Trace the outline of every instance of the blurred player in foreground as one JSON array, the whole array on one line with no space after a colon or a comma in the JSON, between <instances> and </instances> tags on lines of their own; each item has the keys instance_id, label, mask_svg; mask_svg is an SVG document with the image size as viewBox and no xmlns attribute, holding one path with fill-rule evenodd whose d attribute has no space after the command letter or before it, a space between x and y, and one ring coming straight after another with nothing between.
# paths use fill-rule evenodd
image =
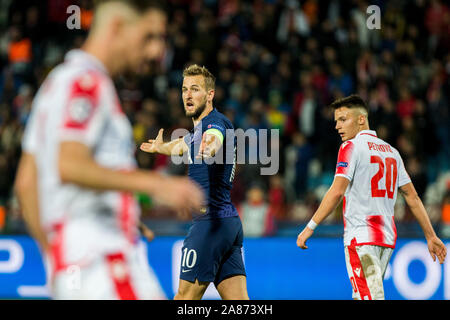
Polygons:
<instances>
[{"instance_id":1,"label":"blurred player in foreground","mask_svg":"<svg viewBox=\"0 0 450 320\"><path fill-rule=\"evenodd\" d=\"M52 71L42 85L33 102L32 113L26 128L23 143L23 154L20 161L15 187L26 221L31 233L49 255L51 266L52 281L51 285L52 297L58 299L144 299L159 298L153 290L155 285L147 271L139 262L137 245L138 239L139 207L133 196L133 192L144 192L176 210L183 208L199 209L203 201L202 191L186 178L166 178L152 172L137 170L134 157L135 147L133 142L131 125L122 110L111 78L125 72L137 72L146 60L157 59L165 48L166 14L158 2L141 0L102 1L95 9L94 22L87 39L81 49L68 52L63 63Z\"/></svg>"},{"instance_id":2,"label":"blurred player in foreground","mask_svg":"<svg viewBox=\"0 0 450 320\"><path fill-rule=\"evenodd\" d=\"M227 130L233 131L233 124L213 107L213 102L215 86L215 77L204 67L193 65L184 70L183 75L182 95L186 116L191 117L193 121L194 127L190 134L166 143L163 142L163 128L155 139L141 145L141 151L171 155L188 155L189 167L188 174L191 179L201 185L207 197L207 204L202 210L193 213L193 223L183 244L179 288L174 299L201 299L210 282L214 283L222 299L233 300L239 300L248 299L246 284L246 275L242 257L243 234L241 221L237 211L231 202L230 193L234 176L235 154L235 140L225 134Z\"/></svg>"},{"instance_id":3,"label":"blurred player in foreground","mask_svg":"<svg viewBox=\"0 0 450 320\"><path fill-rule=\"evenodd\" d=\"M369 129L367 106L359 96L353 95L331 103L335 113L336 128L343 142L339 151L334 181L311 220L302 232L298 235L297 244L301 249L307 249L306 240L313 235L314 230L337 206L343 197L344 236L345 256L348 274L353 288L353 298L365 300L370 299L384 299L383 277L395 245L397 236L394 220L394 206L396 201L398 188L418 221L425 235L431 257L435 262L436 256L442 265L446 256L446 248L440 239L436 236L426 211L406 171L402 160L397 150L376 136L376 132Z\"/></svg>"}]
</instances>

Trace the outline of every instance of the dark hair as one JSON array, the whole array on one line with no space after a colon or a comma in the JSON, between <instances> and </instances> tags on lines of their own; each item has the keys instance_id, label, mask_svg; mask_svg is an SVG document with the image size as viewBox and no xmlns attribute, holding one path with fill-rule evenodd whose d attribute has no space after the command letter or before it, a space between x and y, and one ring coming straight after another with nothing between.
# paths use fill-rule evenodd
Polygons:
<instances>
[{"instance_id":1,"label":"dark hair","mask_svg":"<svg viewBox=\"0 0 450 320\"><path fill-rule=\"evenodd\" d=\"M151 9L155 9L167 14L168 10L167 11L167 6L165 1L155 0L94 0L94 10L100 5L105 3L112 2L117 2L122 3L127 5L137 12L139 13L143 13L148 10Z\"/></svg>"},{"instance_id":2,"label":"dark hair","mask_svg":"<svg viewBox=\"0 0 450 320\"><path fill-rule=\"evenodd\" d=\"M350 96L335 100L330 106L334 109L337 109L342 107L353 108L363 108L368 114L368 108L366 104L362 98L358 95L354 94L350 95Z\"/></svg>"}]
</instances>

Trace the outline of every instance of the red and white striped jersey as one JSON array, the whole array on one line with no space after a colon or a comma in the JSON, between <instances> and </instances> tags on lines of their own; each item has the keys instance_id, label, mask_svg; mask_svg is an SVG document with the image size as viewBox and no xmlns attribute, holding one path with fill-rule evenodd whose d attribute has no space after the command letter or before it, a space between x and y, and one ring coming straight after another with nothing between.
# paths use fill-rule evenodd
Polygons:
<instances>
[{"instance_id":1,"label":"red and white striped jersey","mask_svg":"<svg viewBox=\"0 0 450 320\"><path fill-rule=\"evenodd\" d=\"M335 176L342 176L350 181L343 200L344 236L344 245L350 245L351 240L356 238L356 245L367 244L389 247L395 247L397 235L394 219L394 206L396 201L398 188L412 181L404 168L403 162L397 150L384 141L378 138L375 131L369 130L362 130L354 138L341 144L339 151Z\"/></svg>"},{"instance_id":2,"label":"red and white striped jersey","mask_svg":"<svg viewBox=\"0 0 450 320\"><path fill-rule=\"evenodd\" d=\"M83 260L110 252L117 252L135 243L138 235L136 225L140 212L136 202L131 194L113 191L98 191L82 188L74 184L62 183L58 169L58 158L60 143L64 141L78 141L89 147L95 160L99 165L117 170L129 170L136 167L134 156L135 148L132 136L132 128L126 116L121 109L114 85L103 65L96 58L81 50L73 50L68 52L63 63L55 68L45 80L34 99L30 118L27 124L23 140L23 149L34 155L38 171L38 186L41 223L44 229L52 234L50 242L58 246L55 250L63 251L61 261L71 262Z\"/></svg>"}]
</instances>

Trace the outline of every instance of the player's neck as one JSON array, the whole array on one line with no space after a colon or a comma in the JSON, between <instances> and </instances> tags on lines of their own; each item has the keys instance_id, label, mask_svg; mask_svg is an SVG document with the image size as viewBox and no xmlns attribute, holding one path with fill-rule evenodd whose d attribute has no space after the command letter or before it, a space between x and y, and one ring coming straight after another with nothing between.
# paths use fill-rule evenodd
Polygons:
<instances>
[{"instance_id":1,"label":"player's neck","mask_svg":"<svg viewBox=\"0 0 450 320\"><path fill-rule=\"evenodd\" d=\"M359 132L366 130L370 130L370 127L366 124L361 126L360 127Z\"/></svg>"},{"instance_id":2,"label":"player's neck","mask_svg":"<svg viewBox=\"0 0 450 320\"><path fill-rule=\"evenodd\" d=\"M370 127L367 125L363 125L361 126L360 126L358 131L356 135L355 136L359 134L361 132L366 130L370 130Z\"/></svg>"},{"instance_id":3,"label":"player's neck","mask_svg":"<svg viewBox=\"0 0 450 320\"><path fill-rule=\"evenodd\" d=\"M115 74L116 74L116 70L114 70L113 65L110 61L109 55L107 51L103 49L105 48L104 44L97 40L98 39L93 39L88 37L85 42L81 48L81 50L82 50L91 55L101 62L111 76Z\"/></svg>"},{"instance_id":4,"label":"player's neck","mask_svg":"<svg viewBox=\"0 0 450 320\"><path fill-rule=\"evenodd\" d=\"M192 118L194 126L194 127L201 122L201 120L209 114L213 109L213 105L211 104L207 104L205 108L198 118Z\"/></svg>"}]
</instances>

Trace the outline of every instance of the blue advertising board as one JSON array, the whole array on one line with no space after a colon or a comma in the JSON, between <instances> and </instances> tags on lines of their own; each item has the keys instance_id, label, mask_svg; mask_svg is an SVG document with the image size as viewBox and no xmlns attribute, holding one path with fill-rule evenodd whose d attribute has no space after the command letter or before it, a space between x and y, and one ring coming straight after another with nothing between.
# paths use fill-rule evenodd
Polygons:
<instances>
[{"instance_id":1,"label":"blue advertising board","mask_svg":"<svg viewBox=\"0 0 450 320\"><path fill-rule=\"evenodd\" d=\"M342 239L336 238L313 238L308 241L309 250L301 250L296 246L295 239L286 237L277 237L273 238L245 238L243 254L247 273L248 292L251 299L276 300L330 299L334 300L351 299L352 288L347 276ZM386 272L384 284L386 299L421 299L450 300L450 264L448 260L442 265L431 260L425 240L419 239L399 239ZM39 249L32 239L26 236L2 236L0 240L0 298L49 298L49 291L46 285L46 273ZM168 299L172 299L177 289L183 237L159 237L149 243L144 242L149 263L158 280L162 290ZM204 295L204 299L219 299L219 295L212 284ZM450 242L446 242L446 246L450 250Z\"/></svg>"}]
</instances>

